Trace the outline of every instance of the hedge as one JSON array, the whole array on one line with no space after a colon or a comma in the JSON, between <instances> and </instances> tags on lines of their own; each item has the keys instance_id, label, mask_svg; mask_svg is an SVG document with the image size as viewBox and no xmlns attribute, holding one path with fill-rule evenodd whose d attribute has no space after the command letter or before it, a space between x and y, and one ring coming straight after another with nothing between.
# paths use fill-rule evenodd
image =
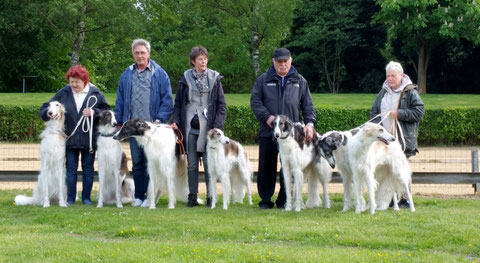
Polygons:
<instances>
[{"instance_id":1,"label":"hedge","mask_svg":"<svg viewBox=\"0 0 480 263\"><path fill-rule=\"evenodd\" d=\"M425 116L420 124L419 135L419 144L423 146L440 145L480 145L480 108L454 107L456 108L427 108ZM43 128L43 122L38 115L38 106L6 106L0 105L0 141L17 142L38 142L40 133ZM316 130L321 133L331 130L347 130L360 125L368 120L369 109L363 108L320 107L316 108L317 118ZM228 106L225 132L228 136L246 144L255 144L257 140L258 123L249 107L245 106Z\"/></svg>"}]
</instances>

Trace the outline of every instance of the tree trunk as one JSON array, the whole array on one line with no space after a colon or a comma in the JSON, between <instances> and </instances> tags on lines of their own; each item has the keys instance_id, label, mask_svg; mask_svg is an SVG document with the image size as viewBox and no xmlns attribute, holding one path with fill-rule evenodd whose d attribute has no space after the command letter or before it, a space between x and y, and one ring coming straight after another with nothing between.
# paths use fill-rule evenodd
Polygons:
<instances>
[{"instance_id":1,"label":"tree trunk","mask_svg":"<svg viewBox=\"0 0 480 263\"><path fill-rule=\"evenodd\" d=\"M71 66L74 66L80 63L80 51L82 50L84 42L86 26L85 20L84 19L86 11L86 4L87 3L83 2L80 18L80 20L78 23L78 32L72 46L71 61Z\"/></svg>"},{"instance_id":2,"label":"tree trunk","mask_svg":"<svg viewBox=\"0 0 480 263\"><path fill-rule=\"evenodd\" d=\"M430 55L431 53L431 49L429 45L424 41L422 41L420 47L418 51L418 56L417 77L417 84L419 88L419 93L423 94L427 93L427 73Z\"/></svg>"},{"instance_id":3,"label":"tree trunk","mask_svg":"<svg viewBox=\"0 0 480 263\"><path fill-rule=\"evenodd\" d=\"M252 60L254 72L256 77L258 77L260 74L260 60L259 41L259 35L257 31L254 31L253 33L252 46Z\"/></svg>"}]
</instances>

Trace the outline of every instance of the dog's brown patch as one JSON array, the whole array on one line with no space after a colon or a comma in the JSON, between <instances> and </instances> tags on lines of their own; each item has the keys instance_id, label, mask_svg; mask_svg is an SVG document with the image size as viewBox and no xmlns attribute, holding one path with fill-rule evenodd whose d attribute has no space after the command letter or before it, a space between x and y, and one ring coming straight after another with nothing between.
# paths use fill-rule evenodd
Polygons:
<instances>
[{"instance_id":1,"label":"dog's brown patch","mask_svg":"<svg viewBox=\"0 0 480 263\"><path fill-rule=\"evenodd\" d=\"M238 142L235 141L230 139L230 143L226 144L224 144L225 155L230 155L230 154L234 156L238 156L239 150L238 146Z\"/></svg>"},{"instance_id":2,"label":"dog's brown patch","mask_svg":"<svg viewBox=\"0 0 480 263\"><path fill-rule=\"evenodd\" d=\"M128 175L129 173L129 171L127 165L127 161L126 154L124 153L122 153L121 167L120 172L121 175L125 174Z\"/></svg>"}]
</instances>

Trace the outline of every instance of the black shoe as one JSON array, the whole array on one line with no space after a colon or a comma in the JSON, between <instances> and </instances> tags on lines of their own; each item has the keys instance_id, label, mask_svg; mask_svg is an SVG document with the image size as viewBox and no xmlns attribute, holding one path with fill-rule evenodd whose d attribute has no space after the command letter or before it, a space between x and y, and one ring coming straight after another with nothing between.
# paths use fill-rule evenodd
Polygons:
<instances>
[{"instance_id":1,"label":"black shoe","mask_svg":"<svg viewBox=\"0 0 480 263\"><path fill-rule=\"evenodd\" d=\"M410 204L409 201L403 198L398 202L399 209L400 208L410 208Z\"/></svg>"},{"instance_id":2,"label":"black shoe","mask_svg":"<svg viewBox=\"0 0 480 263\"><path fill-rule=\"evenodd\" d=\"M189 194L188 196L188 200L187 207L192 207L199 206L199 204L197 200L197 194Z\"/></svg>"},{"instance_id":3,"label":"black shoe","mask_svg":"<svg viewBox=\"0 0 480 263\"><path fill-rule=\"evenodd\" d=\"M272 202L263 202L263 201L259 203L259 205L260 209L264 210L265 209L270 209L274 207L274 203Z\"/></svg>"},{"instance_id":4,"label":"black shoe","mask_svg":"<svg viewBox=\"0 0 480 263\"><path fill-rule=\"evenodd\" d=\"M209 208L213 207L212 206L212 201L211 197L207 197L206 207Z\"/></svg>"},{"instance_id":5,"label":"black shoe","mask_svg":"<svg viewBox=\"0 0 480 263\"><path fill-rule=\"evenodd\" d=\"M389 205L389 207L393 207L393 199L392 199Z\"/></svg>"}]
</instances>

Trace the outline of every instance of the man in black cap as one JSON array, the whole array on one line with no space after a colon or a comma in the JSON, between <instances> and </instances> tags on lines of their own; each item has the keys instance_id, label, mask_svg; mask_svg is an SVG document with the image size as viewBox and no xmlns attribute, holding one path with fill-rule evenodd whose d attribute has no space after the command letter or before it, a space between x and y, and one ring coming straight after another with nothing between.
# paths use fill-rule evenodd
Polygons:
<instances>
[{"instance_id":1,"label":"man in black cap","mask_svg":"<svg viewBox=\"0 0 480 263\"><path fill-rule=\"evenodd\" d=\"M272 140L272 123L276 115L285 115L295 122L302 122L306 123L305 130L306 136L309 140L313 137L314 131L314 125L316 121L316 116L308 84L304 77L297 73L294 67L291 65L293 60L290 51L285 48L278 48L274 53L272 66L256 80L252 91L250 103L253 112L260 124L259 133L259 164L257 182L257 186L261 201L259 205L261 209L268 209L273 208L274 204L271 199L274 193L277 175L278 143ZM278 208L284 208L286 200L286 196L284 187L283 176L280 176L280 191L275 203Z\"/></svg>"}]
</instances>

